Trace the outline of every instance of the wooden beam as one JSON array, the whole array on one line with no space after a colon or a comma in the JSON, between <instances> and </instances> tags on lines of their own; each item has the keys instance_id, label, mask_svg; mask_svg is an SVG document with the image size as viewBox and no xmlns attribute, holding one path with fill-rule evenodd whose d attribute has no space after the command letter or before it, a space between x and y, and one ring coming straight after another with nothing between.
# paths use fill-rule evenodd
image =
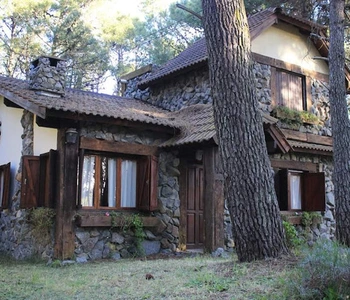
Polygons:
<instances>
[{"instance_id":1,"label":"wooden beam","mask_svg":"<svg viewBox=\"0 0 350 300\"><path fill-rule=\"evenodd\" d=\"M287 153L292 148L281 131L274 125L269 124L267 127L266 132L268 132L277 144L282 153Z\"/></svg>"},{"instance_id":2,"label":"wooden beam","mask_svg":"<svg viewBox=\"0 0 350 300\"><path fill-rule=\"evenodd\" d=\"M204 148L203 158L204 174L204 220L205 240L204 242L205 250L209 252L215 251L219 247L224 247L224 188L224 182L223 177L221 174L221 164L219 160L218 147Z\"/></svg>"},{"instance_id":3,"label":"wooden beam","mask_svg":"<svg viewBox=\"0 0 350 300\"><path fill-rule=\"evenodd\" d=\"M66 128L59 130L58 139L59 165L58 169L59 175L58 185L59 187L56 209L56 219L54 257L58 259L64 259L73 258L75 247L75 236L73 220L75 213L76 200L77 178L78 154L78 143L72 144L66 143L65 136Z\"/></svg>"},{"instance_id":4,"label":"wooden beam","mask_svg":"<svg viewBox=\"0 0 350 300\"><path fill-rule=\"evenodd\" d=\"M298 131L287 129L281 129L282 133L285 135L287 139L299 141L322 145L333 146L333 144L332 137L321 136L313 134L307 133L305 133Z\"/></svg>"},{"instance_id":5,"label":"wooden beam","mask_svg":"<svg viewBox=\"0 0 350 300\"><path fill-rule=\"evenodd\" d=\"M112 117L88 115L84 114L79 114L71 112L52 110L47 110L47 117L54 117L60 119L74 120L75 121L91 122L103 124L108 124L133 128L140 129L144 131L147 130L158 132L161 132L174 135L181 131L177 128L175 128L170 126L153 124L137 121L131 121L113 118Z\"/></svg>"},{"instance_id":6,"label":"wooden beam","mask_svg":"<svg viewBox=\"0 0 350 300\"><path fill-rule=\"evenodd\" d=\"M120 78L123 80L129 80L140 76L151 71L152 71L152 64L149 64L134 71L123 75Z\"/></svg>"},{"instance_id":7,"label":"wooden beam","mask_svg":"<svg viewBox=\"0 0 350 300\"><path fill-rule=\"evenodd\" d=\"M263 64L273 67L286 70L288 71L297 73L317 79L322 81L329 82L329 76L325 74L309 70L304 69L297 65L289 63L284 62L284 61L269 57L256 53L252 53L254 61Z\"/></svg>"},{"instance_id":8,"label":"wooden beam","mask_svg":"<svg viewBox=\"0 0 350 300\"><path fill-rule=\"evenodd\" d=\"M26 99L19 97L15 94L6 90L0 89L0 95L7 99L7 104L9 100L10 101L14 103L16 105L24 109L29 111L34 114L38 115L43 118L45 118L46 114L46 108L33 103L27 99Z\"/></svg>"},{"instance_id":9,"label":"wooden beam","mask_svg":"<svg viewBox=\"0 0 350 300\"><path fill-rule=\"evenodd\" d=\"M287 160L273 159L271 159L271 166L272 168L289 169L296 170L313 172L317 172L317 164L309 162L304 162Z\"/></svg>"},{"instance_id":10,"label":"wooden beam","mask_svg":"<svg viewBox=\"0 0 350 300\"><path fill-rule=\"evenodd\" d=\"M120 142L110 141L104 140L100 140L92 138L80 137L80 148L89 150L100 151L114 152L127 154L138 155L156 155L158 151L158 146L152 146L139 144Z\"/></svg>"}]
</instances>

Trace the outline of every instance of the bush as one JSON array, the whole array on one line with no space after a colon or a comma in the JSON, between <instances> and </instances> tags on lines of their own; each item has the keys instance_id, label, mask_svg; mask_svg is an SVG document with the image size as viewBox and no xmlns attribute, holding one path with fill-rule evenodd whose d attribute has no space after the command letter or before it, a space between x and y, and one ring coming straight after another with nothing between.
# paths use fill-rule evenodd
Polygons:
<instances>
[{"instance_id":1,"label":"bush","mask_svg":"<svg viewBox=\"0 0 350 300\"><path fill-rule=\"evenodd\" d=\"M292 282L290 293L290 299L350 299L346 297L350 296L350 249L342 246L335 242L328 240L319 240L313 247L313 248L306 253L304 258L297 269L296 278Z\"/></svg>"},{"instance_id":2,"label":"bush","mask_svg":"<svg viewBox=\"0 0 350 300\"><path fill-rule=\"evenodd\" d=\"M298 247L302 244L302 240L298 237L298 234L294 226L287 221L283 221L283 225L286 237L286 239L287 245L289 249L293 249Z\"/></svg>"}]
</instances>

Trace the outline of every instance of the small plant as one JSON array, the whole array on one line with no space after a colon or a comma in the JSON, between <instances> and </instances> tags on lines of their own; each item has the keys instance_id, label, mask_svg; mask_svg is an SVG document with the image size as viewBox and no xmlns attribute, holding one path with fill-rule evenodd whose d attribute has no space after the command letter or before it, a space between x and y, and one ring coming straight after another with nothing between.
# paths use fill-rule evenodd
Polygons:
<instances>
[{"instance_id":1,"label":"small plant","mask_svg":"<svg viewBox=\"0 0 350 300\"><path fill-rule=\"evenodd\" d=\"M196 278L192 279L188 285L189 286L194 288L198 287L201 288L205 287L209 292L223 292L228 290L229 288L229 282L226 280L222 278L217 277L213 274L209 273L200 273Z\"/></svg>"},{"instance_id":2,"label":"small plant","mask_svg":"<svg viewBox=\"0 0 350 300\"><path fill-rule=\"evenodd\" d=\"M292 282L290 292L296 299L348 299L347 296L350 295L350 249L340 245L336 242L325 239L318 241L311 250L309 248L307 251L304 258L297 269L296 277Z\"/></svg>"},{"instance_id":3,"label":"small plant","mask_svg":"<svg viewBox=\"0 0 350 300\"><path fill-rule=\"evenodd\" d=\"M112 228L121 227L124 232L125 232L131 229L134 233L137 251L137 254L140 256L144 255L144 250L142 246L142 241L144 240L145 236L143 229L144 226L141 217L137 214L128 214L118 213L113 211L107 214L111 217L111 226Z\"/></svg>"},{"instance_id":4,"label":"small plant","mask_svg":"<svg viewBox=\"0 0 350 300\"><path fill-rule=\"evenodd\" d=\"M39 243L46 243L50 241L50 230L51 230L54 223L55 212L53 209L49 208L40 207L34 209L30 211L29 216L29 223L31 223L33 227L33 235Z\"/></svg>"},{"instance_id":5,"label":"small plant","mask_svg":"<svg viewBox=\"0 0 350 300\"><path fill-rule=\"evenodd\" d=\"M312 227L311 226L311 225L320 223L322 219L321 215L319 213L315 212L304 212L302 213L301 224L306 228Z\"/></svg>"},{"instance_id":6,"label":"small plant","mask_svg":"<svg viewBox=\"0 0 350 300\"><path fill-rule=\"evenodd\" d=\"M287 221L283 221L283 225L286 237L287 246L291 249L299 247L302 243L302 241L298 236L298 234L294 226L288 222Z\"/></svg>"},{"instance_id":7,"label":"small plant","mask_svg":"<svg viewBox=\"0 0 350 300\"><path fill-rule=\"evenodd\" d=\"M288 107L281 105L279 105L274 108L272 112L272 115L278 118L284 123L292 125L302 125L303 123L316 124L317 124L319 120L317 116L307 111L300 111L288 108Z\"/></svg>"}]
</instances>

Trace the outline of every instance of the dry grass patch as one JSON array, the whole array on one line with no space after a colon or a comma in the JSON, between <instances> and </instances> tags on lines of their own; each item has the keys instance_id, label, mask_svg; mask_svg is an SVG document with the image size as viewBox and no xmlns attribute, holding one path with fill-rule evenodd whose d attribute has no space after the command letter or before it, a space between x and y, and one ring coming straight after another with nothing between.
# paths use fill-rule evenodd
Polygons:
<instances>
[{"instance_id":1,"label":"dry grass patch","mask_svg":"<svg viewBox=\"0 0 350 300\"><path fill-rule=\"evenodd\" d=\"M236 257L224 258L213 258L209 256L199 256L177 259L171 258L167 259L143 260L135 259L115 261L100 261L82 265L76 264L64 267L56 268L49 267L42 263L16 262L5 260L0 260L0 291L1 299L283 299L283 288L281 292L281 285L293 266L289 259L249 263L237 263ZM146 275L151 275L150 279L146 279Z\"/></svg>"}]
</instances>

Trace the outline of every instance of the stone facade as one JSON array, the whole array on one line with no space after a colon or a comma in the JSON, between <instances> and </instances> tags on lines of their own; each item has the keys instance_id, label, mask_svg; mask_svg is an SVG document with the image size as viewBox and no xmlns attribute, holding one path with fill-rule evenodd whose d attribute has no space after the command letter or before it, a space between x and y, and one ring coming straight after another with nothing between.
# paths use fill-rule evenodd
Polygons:
<instances>
[{"instance_id":1,"label":"stone facade","mask_svg":"<svg viewBox=\"0 0 350 300\"><path fill-rule=\"evenodd\" d=\"M177 249L179 238L179 219L180 215L179 206L180 206L178 177L180 173L178 169L180 163L176 152L161 152L159 156L158 167L159 172L158 185L158 193L159 211L150 214L162 220L160 228L144 228L143 232L145 237L141 244L141 253L146 255L153 254L163 251L173 251ZM76 247L75 252L78 262L83 262L90 260L105 258L111 258L115 259L132 257L138 254L139 251L134 231L128 228L86 228L76 227ZM117 141L150 145L158 145L162 140L154 134L134 131L125 128L113 126L100 126L92 125L86 127L81 130L81 136L112 141Z\"/></svg>"}]
</instances>

